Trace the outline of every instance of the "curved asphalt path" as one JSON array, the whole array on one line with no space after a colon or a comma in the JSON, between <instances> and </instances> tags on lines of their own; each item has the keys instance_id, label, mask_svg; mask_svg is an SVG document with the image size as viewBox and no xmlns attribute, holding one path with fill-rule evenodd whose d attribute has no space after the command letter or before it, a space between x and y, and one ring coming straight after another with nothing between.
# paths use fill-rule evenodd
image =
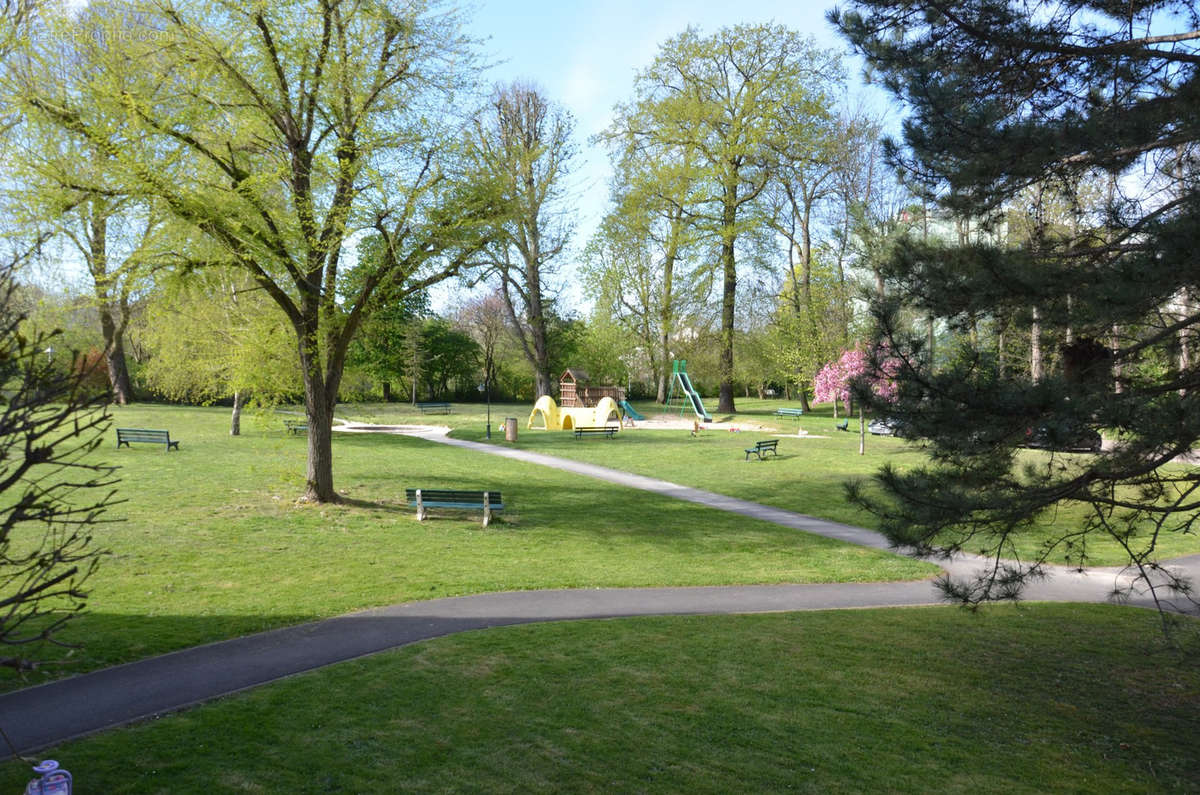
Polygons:
<instances>
[{"instance_id":1,"label":"curved asphalt path","mask_svg":"<svg viewBox=\"0 0 1200 795\"><path fill-rule=\"evenodd\" d=\"M827 609L934 605L943 601L929 580L912 582L532 591L485 594L390 606L187 649L6 694L0 695L0 724L19 752L26 753L94 732L153 717L313 669L432 638L475 629L537 622L675 614L728 614ZM452 439L441 429L402 429L347 425L339 430L404 433L432 441L548 466L874 548L889 549L886 540L878 533L634 474L532 452ZM1106 601L1112 590L1129 582L1118 569L1093 569L1085 573L1058 568L1026 592L1026 598L1037 601ZM982 565L979 559L932 560L953 576L968 576ZM1200 574L1199 555L1171 562L1183 573ZM1149 594L1141 594L1129 603L1152 607Z\"/></svg>"}]
</instances>

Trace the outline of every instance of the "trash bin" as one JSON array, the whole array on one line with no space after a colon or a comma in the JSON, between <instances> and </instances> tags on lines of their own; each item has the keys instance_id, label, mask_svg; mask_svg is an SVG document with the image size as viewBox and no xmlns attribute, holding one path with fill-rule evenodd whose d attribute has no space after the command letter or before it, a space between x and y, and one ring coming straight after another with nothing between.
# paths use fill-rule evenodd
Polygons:
<instances>
[{"instance_id":1,"label":"trash bin","mask_svg":"<svg viewBox=\"0 0 1200 795\"><path fill-rule=\"evenodd\" d=\"M507 417L504 424L505 428L505 440L511 442L517 441L517 418L511 417Z\"/></svg>"}]
</instances>

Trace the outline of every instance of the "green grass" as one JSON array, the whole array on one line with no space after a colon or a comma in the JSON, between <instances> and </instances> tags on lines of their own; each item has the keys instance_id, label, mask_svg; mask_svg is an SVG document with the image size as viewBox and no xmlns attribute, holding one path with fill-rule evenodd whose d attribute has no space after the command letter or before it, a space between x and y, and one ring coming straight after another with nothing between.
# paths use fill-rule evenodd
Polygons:
<instances>
[{"instance_id":1,"label":"green grass","mask_svg":"<svg viewBox=\"0 0 1200 795\"><path fill-rule=\"evenodd\" d=\"M974 615L951 608L845 611L744 616L648 618L519 626L448 637L314 672L129 729L108 732L46 751L74 772L79 792L696 792L1147 792L1193 791L1200 778L1200 671L1182 655L1156 648L1156 616L1146 611L1099 606L996 607ZM25 766L11 761L0 768L0 789L16 793L30 776Z\"/></svg>"},{"instance_id":2,"label":"green grass","mask_svg":"<svg viewBox=\"0 0 1200 795\"><path fill-rule=\"evenodd\" d=\"M739 399L739 414L714 419L746 424L763 423L779 428L777 433L794 434L798 426L809 432L808 438L775 437L771 432L745 430L739 433L707 430L694 439L688 430L637 430L622 434L611 444L602 439L576 441L570 433L525 429L527 413L519 418L520 432L516 446L650 476L824 518L874 529L879 527L874 516L845 502L844 485L850 479L869 479L886 462L900 469L920 465L924 454L905 441L886 437L867 436L865 455L858 455L858 433L838 432L829 406L821 406L801 420L775 418L770 414L785 401ZM1085 513L1085 506L1064 504L1048 514L1041 524L1019 539L1018 550L1027 559L1038 553L1047 539L1056 537L1062 529L1080 527ZM1156 540L1157 555L1162 559L1200 553L1200 535L1168 533ZM1125 550L1114 540L1095 537L1088 542L1089 566L1121 565L1127 562ZM747 464L743 450L758 439L780 438L779 457L760 464L753 456ZM463 413L455 420L453 437L482 440L482 424L476 415ZM651 403L636 406L646 417L657 412ZM1031 459L1044 458L1048 453L1028 450L1021 455ZM1050 562L1068 563L1064 557L1052 557ZM493 442L502 444L502 436L493 433Z\"/></svg>"},{"instance_id":3,"label":"green grass","mask_svg":"<svg viewBox=\"0 0 1200 795\"><path fill-rule=\"evenodd\" d=\"M348 504L333 506L300 505L306 438L285 433L281 419L246 420L242 437L229 437L227 410L136 405L116 410L115 426L165 428L182 444L176 453L146 443L116 451L113 431L99 455L120 465L122 504L112 512L125 520L98 528L96 542L108 551L93 581L88 613L70 624L59 638L84 645L63 668L53 667L23 679L6 670L0 683L4 690L224 638L374 606L461 594L527 589L919 579L936 571L932 567L897 556L851 546L718 511L537 466L399 436L335 434L335 483ZM403 500L405 487L502 488L508 508L500 522L483 531L477 517L457 512L419 524Z\"/></svg>"}]
</instances>

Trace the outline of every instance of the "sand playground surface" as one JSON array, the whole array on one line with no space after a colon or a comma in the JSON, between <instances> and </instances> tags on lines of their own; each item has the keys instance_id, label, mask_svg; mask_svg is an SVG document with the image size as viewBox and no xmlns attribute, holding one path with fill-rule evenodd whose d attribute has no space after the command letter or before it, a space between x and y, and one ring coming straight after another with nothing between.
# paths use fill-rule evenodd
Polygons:
<instances>
[{"instance_id":1,"label":"sand playground surface","mask_svg":"<svg viewBox=\"0 0 1200 795\"><path fill-rule=\"evenodd\" d=\"M714 422L698 424L700 430L756 433L795 438L830 438L805 432L801 421L800 432L750 419L736 418L719 418L714 415ZM645 420L635 421L633 429L665 430L670 429L691 430L696 427L695 417L660 413L647 415ZM629 429L628 423L624 428Z\"/></svg>"},{"instance_id":2,"label":"sand playground surface","mask_svg":"<svg viewBox=\"0 0 1200 795\"><path fill-rule=\"evenodd\" d=\"M681 416L677 414L656 413L647 415L644 420L636 420L632 426L626 423L622 430L684 430L719 431L762 434L793 438L830 438L822 435L811 434L804 430L802 421L799 429L791 429L744 418L714 417L714 423L697 422L693 416ZM335 430L346 432L379 432L409 435L422 435L432 433L448 434L451 429L445 426L429 425L377 425L366 423L355 423L342 420ZM518 422L518 432L540 432L543 428L527 429L524 419ZM496 422L492 432L503 435L503 425Z\"/></svg>"}]
</instances>

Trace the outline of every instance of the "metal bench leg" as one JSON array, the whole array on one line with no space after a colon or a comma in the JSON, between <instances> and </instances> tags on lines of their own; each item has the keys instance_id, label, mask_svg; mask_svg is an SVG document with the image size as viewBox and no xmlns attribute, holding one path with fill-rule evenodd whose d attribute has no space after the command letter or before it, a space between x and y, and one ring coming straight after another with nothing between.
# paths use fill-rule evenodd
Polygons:
<instances>
[{"instance_id":1,"label":"metal bench leg","mask_svg":"<svg viewBox=\"0 0 1200 795\"><path fill-rule=\"evenodd\" d=\"M423 504L421 489L416 489L417 513L417 521L423 521L426 517L426 513Z\"/></svg>"}]
</instances>

